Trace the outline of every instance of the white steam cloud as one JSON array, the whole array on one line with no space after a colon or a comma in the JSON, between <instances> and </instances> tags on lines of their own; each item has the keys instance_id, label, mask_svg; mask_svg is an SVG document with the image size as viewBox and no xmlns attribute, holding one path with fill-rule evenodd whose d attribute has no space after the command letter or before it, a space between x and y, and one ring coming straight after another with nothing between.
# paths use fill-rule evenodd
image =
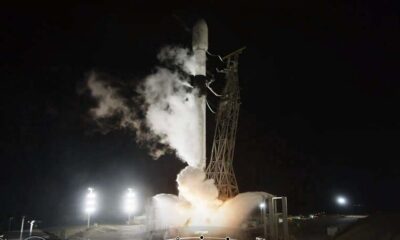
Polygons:
<instances>
[{"instance_id":1,"label":"white steam cloud","mask_svg":"<svg viewBox=\"0 0 400 240\"><path fill-rule=\"evenodd\" d=\"M163 48L157 56L158 59L162 62L167 63L171 63L176 66L180 67L182 70L191 75L195 75L197 67L198 64L194 55L190 53L191 52L187 49L167 46L168 47Z\"/></svg>"},{"instance_id":2,"label":"white steam cloud","mask_svg":"<svg viewBox=\"0 0 400 240\"><path fill-rule=\"evenodd\" d=\"M194 70L195 63L193 55L190 55L188 50L174 47L166 47L159 53L158 58L161 62L168 63L172 63L173 66L183 70L183 73L176 70L172 70L162 67L158 67L154 73L146 77L136 90L139 93L142 104L136 108L127 105L127 101L118 94L118 89L112 87L104 80L94 73L91 74L88 80L88 87L93 97L98 100L98 105L90 110L93 117L97 120L102 120L106 118L114 117L118 117L118 126L122 128L129 128L136 131L136 137L139 142L149 143L150 152L153 157L157 158L166 153L166 146L175 151L177 156L190 166L197 167L201 167L201 146L199 142L201 132L200 127L199 117L200 111L198 102L199 96L199 91L191 86L189 76ZM138 118L138 112L144 112L144 120ZM163 144L156 146L155 142ZM144 127L148 131L143 131Z\"/></svg>"},{"instance_id":3,"label":"white steam cloud","mask_svg":"<svg viewBox=\"0 0 400 240\"><path fill-rule=\"evenodd\" d=\"M107 81L92 73L87 81L87 85L93 98L97 99L97 106L89 111L96 120L101 121L111 118L116 121L118 127L131 129L136 132L136 138L139 142L144 143L149 147L151 155L157 158L170 149L174 150L179 159L189 164L177 176L179 196L167 194L160 194L153 197L157 222L156 227L203 226L218 226L233 227L238 226L259 203L270 195L266 193L243 193L224 202L218 199L218 190L213 180L207 179L202 167L201 150L201 115L199 90L191 85L189 75L193 74L197 66L195 59L189 50L175 47L166 47L160 51L157 57L166 67L157 67L154 73L146 77L136 89L138 95L137 99L140 104L132 104L132 99L123 98L120 93L120 89L111 86Z\"/></svg>"},{"instance_id":4,"label":"white steam cloud","mask_svg":"<svg viewBox=\"0 0 400 240\"><path fill-rule=\"evenodd\" d=\"M152 132L159 137L159 141L175 150L178 157L189 165L196 167L200 167L200 158L201 150L199 142L200 136L200 126L199 117L198 90L189 85L189 79L177 73L164 68L159 68L156 72L146 78L143 85L139 88L139 92L145 101L146 109L145 117L147 125Z\"/></svg>"},{"instance_id":5,"label":"white steam cloud","mask_svg":"<svg viewBox=\"0 0 400 240\"><path fill-rule=\"evenodd\" d=\"M156 222L154 228L161 229L173 227L194 226L232 227L230 228L238 227L263 200L273 196L264 192L254 192L242 193L224 202L218 199L218 191L213 180L205 179L205 173L200 169L188 166L180 172L177 179L179 192L179 196L168 194L159 194L152 198L156 210L155 213Z\"/></svg>"},{"instance_id":6,"label":"white steam cloud","mask_svg":"<svg viewBox=\"0 0 400 240\"><path fill-rule=\"evenodd\" d=\"M88 86L91 91L91 95L98 100L98 106L95 108L91 108L90 112L96 119L100 119L109 118L117 115L120 117L119 126L124 127L139 128L139 123L136 119L136 113L130 109L123 98L119 96L117 89L113 88L104 81L99 78L95 72L91 73L87 82Z\"/></svg>"}]
</instances>

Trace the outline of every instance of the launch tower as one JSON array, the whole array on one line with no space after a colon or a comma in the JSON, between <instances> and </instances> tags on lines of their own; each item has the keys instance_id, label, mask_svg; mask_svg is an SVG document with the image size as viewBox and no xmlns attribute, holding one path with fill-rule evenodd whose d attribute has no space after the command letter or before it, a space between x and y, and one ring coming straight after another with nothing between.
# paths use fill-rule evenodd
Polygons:
<instances>
[{"instance_id":1,"label":"launch tower","mask_svg":"<svg viewBox=\"0 0 400 240\"><path fill-rule=\"evenodd\" d=\"M242 48L222 58L226 65L225 69L223 71L225 74L226 82L217 111L215 133L211 152L210 161L206 169L207 178L214 179L216 185L219 191L219 197L222 201L233 197L239 193L238 187L233 168L233 160L238 120L240 104L240 96L238 74L238 64L239 56L244 49Z\"/></svg>"}]
</instances>

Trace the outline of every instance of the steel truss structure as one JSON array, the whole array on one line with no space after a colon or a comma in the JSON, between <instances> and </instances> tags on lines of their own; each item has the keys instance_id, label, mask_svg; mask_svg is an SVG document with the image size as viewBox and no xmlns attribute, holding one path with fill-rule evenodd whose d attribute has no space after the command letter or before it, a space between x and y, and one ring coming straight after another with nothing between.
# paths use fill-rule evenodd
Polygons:
<instances>
[{"instance_id":1,"label":"steel truss structure","mask_svg":"<svg viewBox=\"0 0 400 240\"><path fill-rule=\"evenodd\" d=\"M233 160L239 112L240 104L240 96L238 72L238 64L239 56L245 48L242 48L222 58L226 65L225 69L223 71L225 74L226 82L217 111L216 120L216 125L213 143L211 152L210 161L206 169L207 178L214 179L216 185L219 191L219 199L224 200L231 198L238 194L239 190L233 168Z\"/></svg>"}]
</instances>

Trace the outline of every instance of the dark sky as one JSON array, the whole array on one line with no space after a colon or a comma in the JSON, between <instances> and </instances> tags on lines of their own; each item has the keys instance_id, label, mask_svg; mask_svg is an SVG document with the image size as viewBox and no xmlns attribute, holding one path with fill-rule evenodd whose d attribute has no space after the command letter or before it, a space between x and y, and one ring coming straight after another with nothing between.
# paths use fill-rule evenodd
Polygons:
<instances>
[{"instance_id":1,"label":"dark sky","mask_svg":"<svg viewBox=\"0 0 400 240\"><path fill-rule=\"evenodd\" d=\"M399 61L400 24L398 4L388 1L304 1L286 0L236 4L219 1L189 1L161 3L145 1L129 1L128 5L114 1L90 3L71 1L1 3L0 60L1 97L0 206L0 219L4 224L8 216L28 215L42 220L47 225L77 222L81 216L80 202L86 187L94 185L103 198L102 211L98 218L112 218L119 215L118 197L127 186L134 186L145 197L162 192L175 193L175 176L184 165L171 155L155 161L149 157L145 148L136 145L133 134L127 131L112 131L104 136L88 115L88 110L95 105L84 88L86 78L92 69L106 74L116 81L133 86L155 66L157 53L163 45L174 44L190 47L191 35L185 29L202 16L208 21L211 52L223 55L243 46L248 46L240 60L240 78L242 101L234 166L241 191L265 191L289 197L289 211L293 213L323 210L336 211L332 198L338 193L348 196L352 204L362 205L346 210L379 211L398 210L400 175L399 167L400 119L398 106L400 102Z\"/></svg>"}]
</instances>

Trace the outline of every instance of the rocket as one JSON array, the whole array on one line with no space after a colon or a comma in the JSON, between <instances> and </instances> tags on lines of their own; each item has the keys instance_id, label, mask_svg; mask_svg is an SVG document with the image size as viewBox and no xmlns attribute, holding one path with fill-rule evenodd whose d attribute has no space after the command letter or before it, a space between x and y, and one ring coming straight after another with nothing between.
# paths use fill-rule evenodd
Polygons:
<instances>
[{"instance_id":1,"label":"rocket","mask_svg":"<svg viewBox=\"0 0 400 240\"><path fill-rule=\"evenodd\" d=\"M195 24L192 30L192 48L197 64L196 70L194 76L199 75L206 76L206 55L208 48L208 28L206 23L204 19L199 19Z\"/></svg>"},{"instance_id":2,"label":"rocket","mask_svg":"<svg viewBox=\"0 0 400 240\"><path fill-rule=\"evenodd\" d=\"M199 87L201 92L205 93L206 75L206 56L208 48L208 28L206 23L204 19L199 19L195 24L192 29L192 48L195 59L197 64L196 65L194 76L194 84ZM201 137L200 141L201 147L200 145L201 152L199 158L199 168L205 169L206 165L206 96L207 95L203 94L198 98L197 105L199 116L199 136Z\"/></svg>"}]
</instances>

